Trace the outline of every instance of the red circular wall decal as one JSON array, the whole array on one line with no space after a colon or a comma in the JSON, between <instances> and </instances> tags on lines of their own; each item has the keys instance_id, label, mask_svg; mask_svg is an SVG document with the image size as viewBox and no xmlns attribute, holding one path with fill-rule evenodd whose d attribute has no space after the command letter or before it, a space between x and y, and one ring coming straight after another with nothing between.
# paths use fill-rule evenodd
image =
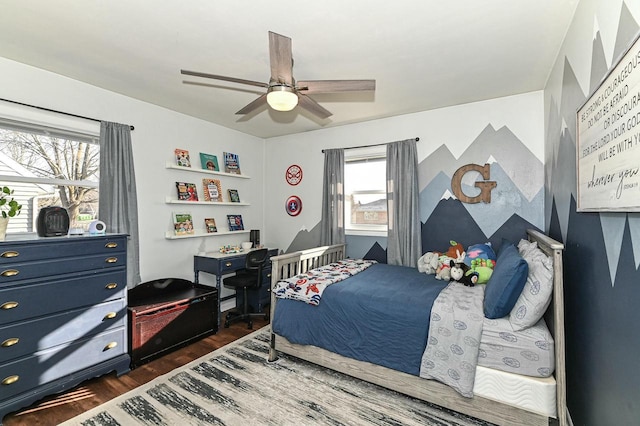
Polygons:
<instances>
[{"instance_id":1,"label":"red circular wall decal","mask_svg":"<svg viewBox=\"0 0 640 426\"><path fill-rule=\"evenodd\" d=\"M296 216L301 213L302 207L302 203L301 199L297 196L294 195L289 197L286 201L285 207L287 212L290 216Z\"/></svg>"},{"instance_id":2,"label":"red circular wall decal","mask_svg":"<svg viewBox=\"0 0 640 426\"><path fill-rule=\"evenodd\" d=\"M303 172L300 166L294 164L288 167L286 171L285 176L287 183L293 186L298 185L301 181L303 176Z\"/></svg>"}]
</instances>

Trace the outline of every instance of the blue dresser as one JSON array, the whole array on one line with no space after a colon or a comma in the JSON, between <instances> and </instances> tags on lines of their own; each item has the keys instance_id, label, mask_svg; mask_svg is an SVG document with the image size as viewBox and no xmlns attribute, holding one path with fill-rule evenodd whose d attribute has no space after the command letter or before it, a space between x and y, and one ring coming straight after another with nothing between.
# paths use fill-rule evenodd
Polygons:
<instances>
[{"instance_id":1,"label":"blue dresser","mask_svg":"<svg viewBox=\"0 0 640 426\"><path fill-rule=\"evenodd\" d=\"M114 371L119 375L129 372L130 360L127 341L126 235L37 238L0 242L0 419L8 413L29 405L47 395L67 390L85 380Z\"/></svg>"}]
</instances>

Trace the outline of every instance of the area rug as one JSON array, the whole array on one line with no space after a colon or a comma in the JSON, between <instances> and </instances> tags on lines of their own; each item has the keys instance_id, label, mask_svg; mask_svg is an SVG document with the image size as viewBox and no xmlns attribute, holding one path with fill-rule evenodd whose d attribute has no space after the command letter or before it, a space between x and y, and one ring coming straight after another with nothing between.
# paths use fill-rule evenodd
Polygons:
<instances>
[{"instance_id":1,"label":"area rug","mask_svg":"<svg viewBox=\"0 0 640 426\"><path fill-rule=\"evenodd\" d=\"M279 426L294 425L389 425L488 426L488 423L412 398L316 365L282 354L276 362L268 363L269 325L209 354L68 421L63 425L104 426L127 425L270 425Z\"/></svg>"}]
</instances>

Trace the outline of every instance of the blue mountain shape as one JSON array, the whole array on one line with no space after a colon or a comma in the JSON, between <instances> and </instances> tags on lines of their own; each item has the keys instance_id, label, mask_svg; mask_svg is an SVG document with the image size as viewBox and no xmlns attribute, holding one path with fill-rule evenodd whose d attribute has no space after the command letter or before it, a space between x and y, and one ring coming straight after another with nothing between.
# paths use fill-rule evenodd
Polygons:
<instances>
[{"instance_id":1,"label":"blue mountain shape","mask_svg":"<svg viewBox=\"0 0 640 426\"><path fill-rule=\"evenodd\" d=\"M513 213L517 214L529 222L540 228L544 226L543 208L544 204L544 189L541 187L536 195L530 200L523 195L498 163L492 163L491 168L491 180L495 180L497 185L492 192L491 203L462 204L485 235L492 235ZM419 205L421 221L425 222L433 215L440 201L451 187L451 178L441 171L419 195ZM469 196L475 196L480 190L474 186L462 184L462 191Z\"/></svg>"},{"instance_id":2,"label":"blue mountain shape","mask_svg":"<svg viewBox=\"0 0 640 426\"><path fill-rule=\"evenodd\" d=\"M421 188L425 188L441 172L451 177L459 167L468 164L484 164L491 156L507 171L510 178L524 195L530 200L536 196L543 185L544 177L543 163L536 157L508 127L504 126L497 130L489 123L457 160L446 146L442 145L419 164L419 180Z\"/></svg>"}]
</instances>

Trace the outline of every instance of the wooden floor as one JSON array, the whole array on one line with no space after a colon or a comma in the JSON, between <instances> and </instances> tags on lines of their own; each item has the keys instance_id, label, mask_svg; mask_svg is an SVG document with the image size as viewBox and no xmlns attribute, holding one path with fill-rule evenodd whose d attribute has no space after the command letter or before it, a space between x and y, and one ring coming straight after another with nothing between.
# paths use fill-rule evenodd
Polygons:
<instances>
[{"instance_id":1,"label":"wooden floor","mask_svg":"<svg viewBox=\"0 0 640 426\"><path fill-rule=\"evenodd\" d=\"M32 426L51 426L56 425L112 399L178 367L198 358L262 327L269 323L261 317L253 319L253 330L247 329L246 323L238 322L227 328L221 327L217 334L205 338L190 345L167 354L160 358L143 365L120 377L116 377L114 373L87 381L68 392L46 398L35 404L20 411L8 415L2 420L5 426L27 425Z\"/></svg>"}]
</instances>

